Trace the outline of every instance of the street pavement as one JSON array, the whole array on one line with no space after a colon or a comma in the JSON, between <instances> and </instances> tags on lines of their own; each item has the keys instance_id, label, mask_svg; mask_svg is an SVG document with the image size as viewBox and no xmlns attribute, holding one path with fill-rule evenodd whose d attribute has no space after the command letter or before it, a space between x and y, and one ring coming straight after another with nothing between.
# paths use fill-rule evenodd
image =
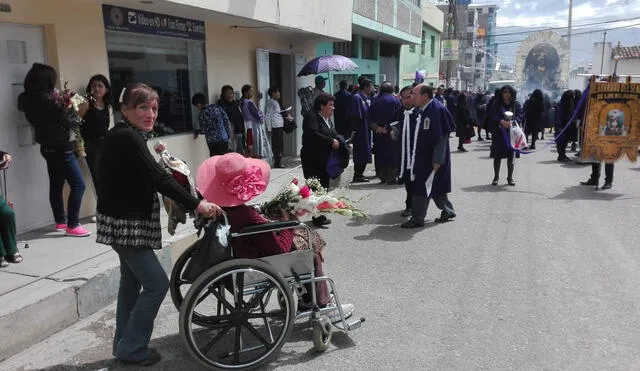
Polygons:
<instances>
[{"instance_id":1,"label":"street pavement","mask_svg":"<svg viewBox=\"0 0 640 371\"><path fill-rule=\"evenodd\" d=\"M335 280L341 300L356 305L356 315L367 319L361 328L347 335L335 336L325 354L314 353L309 325L299 322L278 358L265 369L356 370L506 370L640 370L640 258L638 225L640 221L640 167L625 161L616 165L613 189L601 192L578 184L590 175L590 166L557 163L555 150L548 148L516 160L515 187L506 186L506 166L504 162L499 186L490 186L493 177L488 142L472 143L468 153L453 152L453 191L450 196L458 215L454 222L433 224L440 212L431 204L425 229L401 230L404 188L375 183L353 185L346 193L372 215L368 223L357 223L336 215L328 229L320 231L327 241L325 273ZM110 357L115 305L110 306L0 364L0 370L128 370ZM178 314L168 297L157 319L152 343L165 358L153 370L200 370L204 369L188 355L178 334Z\"/></svg>"}]
</instances>

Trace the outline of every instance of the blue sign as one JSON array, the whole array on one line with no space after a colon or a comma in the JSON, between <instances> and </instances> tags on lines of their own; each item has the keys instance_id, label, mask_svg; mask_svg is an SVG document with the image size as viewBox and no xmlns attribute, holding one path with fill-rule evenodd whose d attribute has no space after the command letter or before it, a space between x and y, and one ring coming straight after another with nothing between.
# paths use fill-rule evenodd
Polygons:
<instances>
[{"instance_id":1,"label":"blue sign","mask_svg":"<svg viewBox=\"0 0 640 371\"><path fill-rule=\"evenodd\" d=\"M107 30L157 35L198 40L205 40L205 24L201 21L188 19L150 12L110 5L102 5L104 25Z\"/></svg>"}]
</instances>

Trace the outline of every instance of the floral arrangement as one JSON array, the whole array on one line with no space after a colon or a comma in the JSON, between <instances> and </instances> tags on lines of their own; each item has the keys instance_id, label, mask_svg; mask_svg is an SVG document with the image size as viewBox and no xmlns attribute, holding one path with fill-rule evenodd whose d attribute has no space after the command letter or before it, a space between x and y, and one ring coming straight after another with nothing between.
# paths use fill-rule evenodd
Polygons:
<instances>
[{"instance_id":1,"label":"floral arrangement","mask_svg":"<svg viewBox=\"0 0 640 371\"><path fill-rule=\"evenodd\" d=\"M280 214L280 210L284 210L289 212L297 217L301 217L309 214L315 217L325 213L334 213L346 216L358 220L366 220L370 217L361 210L354 207L352 202L347 197L339 196L334 192L328 193L316 178L312 178L305 180L304 184L294 177L291 182L284 187L273 199L264 203L260 206L261 212L267 216L273 218L278 218Z\"/></svg>"},{"instance_id":2,"label":"floral arrangement","mask_svg":"<svg viewBox=\"0 0 640 371\"><path fill-rule=\"evenodd\" d=\"M52 96L55 102L69 117L74 124L72 130L75 136L76 144L76 154L80 157L86 157L84 142L80 132L80 126L82 123L82 118L78 116L78 114L80 107L87 99L68 88L68 82L64 80L63 85L64 87L62 91L55 89L53 92Z\"/></svg>"}]
</instances>

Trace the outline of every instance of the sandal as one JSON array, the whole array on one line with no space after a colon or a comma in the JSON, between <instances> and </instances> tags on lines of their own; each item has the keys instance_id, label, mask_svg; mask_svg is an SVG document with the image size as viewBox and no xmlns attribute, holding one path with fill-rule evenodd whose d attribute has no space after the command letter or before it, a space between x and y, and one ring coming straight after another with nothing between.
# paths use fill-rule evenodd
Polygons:
<instances>
[{"instance_id":1,"label":"sandal","mask_svg":"<svg viewBox=\"0 0 640 371\"><path fill-rule=\"evenodd\" d=\"M8 262L17 264L22 262L23 260L23 258L20 253L16 253L11 256L7 256L7 259L6 259Z\"/></svg>"},{"instance_id":2,"label":"sandal","mask_svg":"<svg viewBox=\"0 0 640 371\"><path fill-rule=\"evenodd\" d=\"M9 264L5 258L4 257L0 257L0 268L3 268L9 266Z\"/></svg>"}]
</instances>

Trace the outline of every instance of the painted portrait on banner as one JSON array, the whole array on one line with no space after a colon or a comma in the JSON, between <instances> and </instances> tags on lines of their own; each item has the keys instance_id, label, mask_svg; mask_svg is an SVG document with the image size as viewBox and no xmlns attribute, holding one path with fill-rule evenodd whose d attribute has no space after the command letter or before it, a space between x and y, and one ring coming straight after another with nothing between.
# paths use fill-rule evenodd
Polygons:
<instances>
[{"instance_id":1,"label":"painted portrait on banner","mask_svg":"<svg viewBox=\"0 0 640 371\"><path fill-rule=\"evenodd\" d=\"M604 82L591 81L589 95L584 117L585 121L582 134L583 142L581 156L584 161L592 161L613 162L619 160L625 155L631 161L636 162L640 140L640 84L636 83Z\"/></svg>"}]
</instances>

